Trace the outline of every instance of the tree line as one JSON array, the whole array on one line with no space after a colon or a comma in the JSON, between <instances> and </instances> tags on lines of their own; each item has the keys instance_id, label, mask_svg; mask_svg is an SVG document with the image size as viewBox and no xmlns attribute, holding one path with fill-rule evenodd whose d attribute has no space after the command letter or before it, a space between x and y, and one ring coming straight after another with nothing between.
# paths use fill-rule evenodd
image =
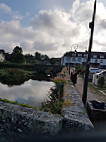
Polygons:
<instances>
[{"instance_id":1,"label":"tree line","mask_svg":"<svg viewBox=\"0 0 106 142\"><path fill-rule=\"evenodd\" d=\"M60 65L61 63L61 58L50 58L46 55L44 55L38 52L34 52L36 53L34 55L30 54L27 54L23 55L23 51L21 47L17 46L13 49L13 50L11 54L9 53L5 53L5 50L4 53L5 57L5 61L16 63L24 63L28 64L26 63L33 64L41 64L45 65L43 64L48 65Z\"/></svg>"}]
</instances>

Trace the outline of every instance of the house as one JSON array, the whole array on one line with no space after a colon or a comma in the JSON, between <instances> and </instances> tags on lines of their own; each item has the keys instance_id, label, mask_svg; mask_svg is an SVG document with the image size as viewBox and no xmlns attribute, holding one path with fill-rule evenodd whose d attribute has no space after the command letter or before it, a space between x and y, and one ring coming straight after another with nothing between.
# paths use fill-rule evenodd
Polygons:
<instances>
[{"instance_id":1,"label":"house","mask_svg":"<svg viewBox=\"0 0 106 142\"><path fill-rule=\"evenodd\" d=\"M5 59L5 54L4 56L5 51L4 50L0 50L0 62L3 62Z\"/></svg>"},{"instance_id":2,"label":"house","mask_svg":"<svg viewBox=\"0 0 106 142\"><path fill-rule=\"evenodd\" d=\"M83 52L78 52L75 50L76 51L66 52L61 59L61 65L65 66L66 65L74 66L75 65L79 65L77 64L81 65L85 65L87 60L88 53L87 51ZM103 68L106 69L106 52L91 52L90 66L93 67Z\"/></svg>"}]
</instances>

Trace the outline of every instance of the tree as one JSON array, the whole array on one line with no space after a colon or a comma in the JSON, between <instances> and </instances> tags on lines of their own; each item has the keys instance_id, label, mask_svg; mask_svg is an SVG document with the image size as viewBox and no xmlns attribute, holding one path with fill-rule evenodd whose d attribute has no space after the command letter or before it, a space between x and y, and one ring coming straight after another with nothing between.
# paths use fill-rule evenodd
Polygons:
<instances>
[{"instance_id":1,"label":"tree","mask_svg":"<svg viewBox=\"0 0 106 142\"><path fill-rule=\"evenodd\" d=\"M37 60L41 60L41 54L38 52L36 52L35 55L35 59Z\"/></svg>"},{"instance_id":2,"label":"tree","mask_svg":"<svg viewBox=\"0 0 106 142\"><path fill-rule=\"evenodd\" d=\"M51 64L54 65L60 65L61 63L61 58L51 58L50 61Z\"/></svg>"},{"instance_id":3,"label":"tree","mask_svg":"<svg viewBox=\"0 0 106 142\"><path fill-rule=\"evenodd\" d=\"M49 58L46 54L45 56L45 60L48 61L49 61Z\"/></svg>"},{"instance_id":4,"label":"tree","mask_svg":"<svg viewBox=\"0 0 106 142\"><path fill-rule=\"evenodd\" d=\"M11 61L11 54L7 53L5 53L5 60L7 61Z\"/></svg>"},{"instance_id":5,"label":"tree","mask_svg":"<svg viewBox=\"0 0 106 142\"><path fill-rule=\"evenodd\" d=\"M13 49L13 51L11 55L11 61L13 62L20 63L24 63L25 62L25 58L23 54L22 55L23 52L21 47L17 46Z\"/></svg>"},{"instance_id":6,"label":"tree","mask_svg":"<svg viewBox=\"0 0 106 142\"><path fill-rule=\"evenodd\" d=\"M17 54L18 53L22 54L23 52L21 47L17 46L13 49L13 54Z\"/></svg>"},{"instance_id":7,"label":"tree","mask_svg":"<svg viewBox=\"0 0 106 142\"><path fill-rule=\"evenodd\" d=\"M26 63L36 63L36 60L34 56L30 54L26 54L25 57Z\"/></svg>"}]
</instances>

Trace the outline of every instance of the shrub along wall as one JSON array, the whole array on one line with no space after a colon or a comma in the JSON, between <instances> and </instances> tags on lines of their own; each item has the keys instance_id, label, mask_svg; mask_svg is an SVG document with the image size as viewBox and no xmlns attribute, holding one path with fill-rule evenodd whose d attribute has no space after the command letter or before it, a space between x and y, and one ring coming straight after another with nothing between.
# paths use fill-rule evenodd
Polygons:
<instances>
[{"instance_id":1,"label":"shrub along wall","mask_svg":"<svg viewBox=\"0 0 106 142\"><path fill-rule=\"evenodd\" d=\"M53 79L52 80L55 84L55 88L51 88L50 95L49 94L49 99L42 102L42 107L40 108L44 111L50 112L56 114L61 114L61 112L63 101L63 91L64 83L66 82L65 77L65 72L63 67L63 71L62 69L61 73L58 74L57 77L56 77Z\"/></svg>"}]
</instances>

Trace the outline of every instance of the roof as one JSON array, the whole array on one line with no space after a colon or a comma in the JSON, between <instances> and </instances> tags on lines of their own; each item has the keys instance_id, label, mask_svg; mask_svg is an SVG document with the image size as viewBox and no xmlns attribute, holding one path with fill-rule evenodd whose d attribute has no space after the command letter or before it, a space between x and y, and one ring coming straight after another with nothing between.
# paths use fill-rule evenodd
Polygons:
<instances>
[{"instance_id":1,"label":"roof","mask_svg":"<svg viewBox=\"0 0 106 142\"><path fill-rule=\"evenodd\" d=\"M78 52L76 51L76 53L75 52L75 51L70 51L71 52L67 52L63 55L66 56L71 56L73 55L71 54L76 54L76 56L77 58L78 54L82 54L82 58L85 54L89 53L87 51L83 52ZM97 59L100 55L105 57L106 59L106 52L91 52L91 58L93 55L97 55Z\"/></svg>"}]
</instances>

